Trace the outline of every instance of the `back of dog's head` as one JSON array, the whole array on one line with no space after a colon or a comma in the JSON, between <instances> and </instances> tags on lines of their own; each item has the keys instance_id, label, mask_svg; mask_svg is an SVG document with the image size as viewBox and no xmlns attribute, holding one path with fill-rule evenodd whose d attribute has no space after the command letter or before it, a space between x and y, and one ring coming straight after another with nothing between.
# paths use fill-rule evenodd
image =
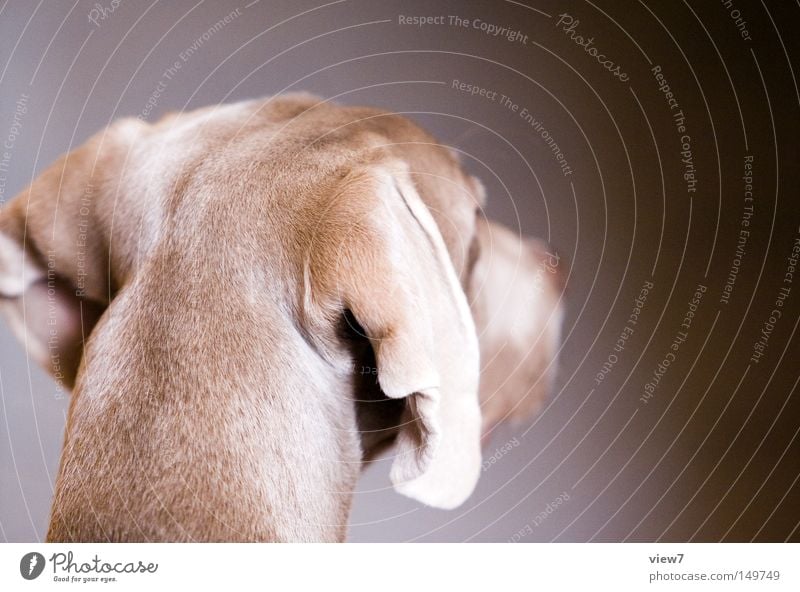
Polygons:
<instances>
[{"instance_id":1,"label":"back of dog's head","mask_svg":"<svg viewBox=\"0 0 800 592\"><path fill-rule=\"evenodd\" d=\"M393 443L392 481L400 492L437 507L456 507L472 492L480 467L479 348L497 347L498 336L485 327L500 296L482 285L492 281L490 226L478 218L482 188L462 170L451 152L406 119L377 110L334 106L304 94L170 115L154 126L134 120L119 121L55 164L0 213L0 288L5 312L35 358L74 391L50 531L52 540L337 540L344 537L349 503L361 464ZM508 402L496 383L483 400L494 400L496 420L511 414L527 391ZM529 349L519 346L511 365L526 360L540 335L528 335ZM501 256L514 258L513 245L523 243L506 240ZM542 329L539 313L528 322Z\"/></svg>"}]
</instances>

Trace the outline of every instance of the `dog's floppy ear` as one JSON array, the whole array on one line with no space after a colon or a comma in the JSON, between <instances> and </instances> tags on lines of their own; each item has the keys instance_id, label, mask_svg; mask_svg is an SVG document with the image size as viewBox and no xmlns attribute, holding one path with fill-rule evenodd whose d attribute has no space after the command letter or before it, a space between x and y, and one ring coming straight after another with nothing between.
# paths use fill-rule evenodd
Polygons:
<instances>
[{"instance_id":1,"label":"dog's floppy ear","mask_svg":"<svg viewBox=\"0 0 800 592\"><path fill-rule=\"evenodd\" d=\"M349 312L374 349L379 385L387 397L406 400L406 407L395 445L391 476L396 491L434 507L452 508L462 503L473 491L480 468L480 412L478 400L479 348L469 306L436 223L417 192L403 163L392 161L388 164L367 165L344 178L330 209L332 218L323 217L321 235L315 238L316 249L312 283L307 292L314 293L314 282L335 299L333 305Z\"/></svg>"},{"instance_id":2,"label":"dog's floppy ear","mask_svg":"<svg viewBox=\"0 0 800 592\"><path fill-rule=\"evenodd\" d=\"M479 218L477 222L472 267L468 288L473 313L479 334L482 363L480 392L484 434L487 438L494 426L504 420L529 418L539 409L554 380L563 318L563 265L559 256L540 241L523 238L498 224Z\"/></svg>"},{"instance_id":3,"label":"dog's floppy ear","mask_svg":"<svg viewBox=\"0 0 800 592\"><path fill-rule=\"evenodd\" d=\"M32 184L0 209L0 309L32 358L50 372L59 383L71 389L81 360L83 344L109 300L108 241L97 219L103 215L101 200L118 174L127 149L121 147L142 124L125 120L96 135L79 148L63 156L38 177Z\"/></svg>"}]
</instances>

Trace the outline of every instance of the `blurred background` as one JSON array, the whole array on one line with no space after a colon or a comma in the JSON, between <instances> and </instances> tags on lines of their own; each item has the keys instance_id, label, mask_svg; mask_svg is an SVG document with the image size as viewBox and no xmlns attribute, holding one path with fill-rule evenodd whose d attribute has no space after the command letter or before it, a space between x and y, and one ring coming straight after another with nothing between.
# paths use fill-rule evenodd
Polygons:
<instances>
[{"instance_id":1,"label":"blurred background","mask_svg":"<svg viewBox=\"0 0 800 592\"><path fill-rule=\"evenodd\" d=\"M303 89L343 103L371 105L406 114L465 154L465 165L485 182L489 198L487 214L521 233L550 240L568 264L567 309L557 385L541 414L527 424L502 426L485 450L484 472L476 492L462 508L447 512L425 508L393 492L388 482L388 462L377 462L365 471L354 500L349 537L351 541L800 541L800 405L797 325L800 311L800 279L792 249L800 245L798 35L800 3L739 0L713 2L496 0L491 2L407 1L100 1L34 2L6 0L0 12L0 208L56 158L117 118L134 115L152 121L167 112ZM33 364L3 323L0 327L0 538L17 543L44 539L69 397ZM421 26L408 17L438 17ZM781 318L769 323L781 297ZM682 325L688 311L696 313L688 328Z\"/></svg>"}]
</instances>

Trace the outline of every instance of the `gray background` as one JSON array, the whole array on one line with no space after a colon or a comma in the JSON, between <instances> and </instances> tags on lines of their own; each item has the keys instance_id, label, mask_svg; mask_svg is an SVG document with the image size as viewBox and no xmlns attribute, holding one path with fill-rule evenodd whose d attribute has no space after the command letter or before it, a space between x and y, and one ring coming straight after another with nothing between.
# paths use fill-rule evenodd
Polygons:
<instances>
[{"instance_id":1,"label":"gray background","mask_svg":"<svg viewBox=\"0 0 800 592\"><path fill-rule=\"evenodd\" d=\"M719 2L497 2L342 1L321 5L311 2L122 2L95 25L87 18L96 3L10 0L0 6L0 140L11 134L18 99L27 97L27 109L10 149L10 169L0 182L0 204L10 199L57 157L118 117L141 114L169 66L232 9L241 13L200 43L147 115L152 121L165 112L295 90L306 90L347 103L375 105L407 114L468 155L467 166L485 181L490 198L489 215L526 234L549 238L569 263L568 310L558 386L543 413L527 424L501 428L486 451L488 456L508 442L519 442L486 471L474 496L459 510L446 512L423 508L389 489L385 461L366 470L355 499L350 532L352 541L652 541L800 541L800 467L797 317L800 286L795 285L761 362L748 362L782 280L791 246L798 235L798 93L796 73L800 8L795 3L736 0L729 9ZM45 533L68 399L28 358L3 324L0 336L0 536L5 541L38 541ZM754 155L755 209L752 232L729 305L719 301L734 255L742 210L743 158ZM688 339L648 405L638 402L643 387L674 338L692 293L700 282L709 287ZM565 178L542 138L514 112L497 103L452 89L454 78L503 93L540 120L557 141L575 173ZM685 113L697 177L697 192L687 194L678 135L650 68L660 64ZM516 28L529 37L525 43L449 25L420 28L398 25L399 14L454 15ZM655 282L637 329L609 376L598 387L593 379L610 353L643 282ZM578 30L628 73L628 82L618 81L554 25L565 11L580 20ZM738 9L752 40L742 39L730 12ZM565 492L570 498L548 515L546 506Z\"/></svg>"}]
</instances>

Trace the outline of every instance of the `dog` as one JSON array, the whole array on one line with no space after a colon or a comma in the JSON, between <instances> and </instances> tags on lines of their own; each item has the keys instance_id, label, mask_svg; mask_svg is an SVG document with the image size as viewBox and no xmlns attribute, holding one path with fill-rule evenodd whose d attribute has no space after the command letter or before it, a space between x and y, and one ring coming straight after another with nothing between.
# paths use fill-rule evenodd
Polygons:
<instances>
[{"instance_id":1,"label":"dog","mask_svg":"<svg viewBox=\"0 0 800 592\"><path fill-rule=\"evenodd\" d=\"M563 314L563 266L547 247L484 219L484 188L460 166L458 155L404 117L377 109L339 106L307 94L292 94L168 115L153 124L136 119L120 119L56 162L0 211L0 308L30 356L72 391L47 540L52 541L344 541L353 489L364 464L391 449L391 478L396 491L430 506L448 509L460 505L473 492L481 467L481 440L503 419L530 417L553 382Z\"/></svg>"}]
</instances>

